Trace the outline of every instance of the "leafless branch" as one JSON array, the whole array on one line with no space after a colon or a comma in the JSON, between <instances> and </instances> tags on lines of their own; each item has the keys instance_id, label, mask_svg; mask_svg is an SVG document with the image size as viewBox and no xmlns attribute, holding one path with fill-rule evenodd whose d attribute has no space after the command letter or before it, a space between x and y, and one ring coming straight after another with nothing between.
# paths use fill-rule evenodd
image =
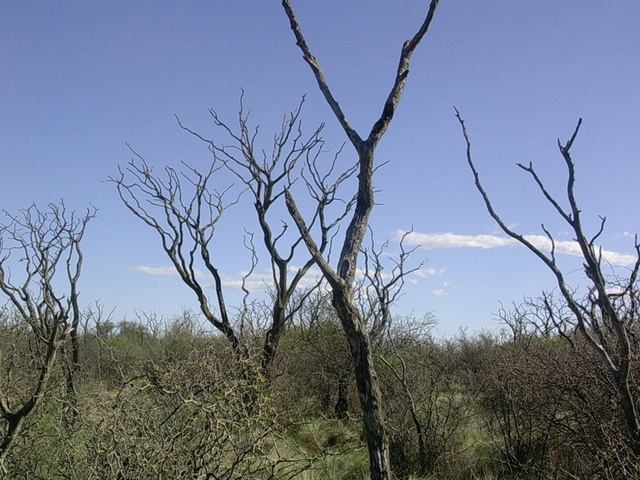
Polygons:
<instances>
[{"instance_id":1,"label":"leafless branch","mask_svg":"<svg viewBox=\"0 0 640 480\"><path fill-rule=\"evenodd\" d=\"M580 119L571 137L564 145L558 139L558 146L568 171L566 193L569 211L562 208L557 200L546 188L531 164L518 166L530 174L545 198L554 208L571 229L584 257L583 269L591 284L589 292L585 299L580 298L568 285L564 275L557 264L555 256L555 243L549 231L542 226L552 245L550 257L546 255L525 238L508 227L494 209L487 193L480 182L478 172L471 158L471 145L463 119L456 109L456 116L461 126L466 145L467 162L473 174L476 187L481 194L488 212L505 233L519 242L540 258L554 275L563 300L574 316L576 328L594 351L598 353L603 363L609 371L617 392L621 409L629 433L632 451L640 456L640 417L637 411L637 392L630 382L630 372L638 360L637 352L633 351L630 339L633 334L625 303L635 305L638 287L636 283L640 254L636 240L635 248L638 259L627 282L609 281L603 271L602 249L593 243L602 235L606 219L600 216L600 226L589 241L583 230L580 210L575 195L575 168L570 150L576 139L582 120ZM571 337L564 329L565 321L556 318L549 298L545 294L544 303L548 315L560 334L566 338ZM628 298L623 301L616 290L620 283L625 284L622 289Z\"/></svg>"},{"instance_id":2,"label":"leafless branch","mask_svg":"<svg viewBox=\"0 0 640 480\"><path fill-rule=\"evenodd\" d=\"M298 178L303 178L310 194L316 201L316 207L309 224L310 229L317 227L322 236L318 246L320 252L324 252L329 245L331 232L347 214L354 201L343 202L338 193L340 186L355 173L355 167L338 174L336 179L332 179L340 149L335 155L327 172L323 173L320 166L324 143L320 135L323 128L321 124L310 136L304 137L299 117L305 100L303 96L298 108L283 118L281 131L274 135L270 155L256 147L259 129L250 127L250 112L244 109L244 91L240 101L237 127L232 127L221 118L214 109L210 110L215 123L233 143L228 145L206 138L180 123L182 128L206 143L216 162L220 162L242 182L251 193L264 245L269 256L273 281L271 286L273 294L272 321L266 333L263 365L266 371L273 361L283 328L290 317L289 304L304 277L315 262L311 255L302 261L301 266L294 270L291 266L303 241L302 235L290 232L287 222L275 217L278 213L277 206L284 193L291 189ZM346 206L334 219L327 221L327 209L342 201ZM274 232L273 226L280 221L280 229Z\"/></svg>"},{"instance_id":3,"label":"leafless branch","mask_svg":"<svg viewBox=\"0 0 640 480\"><path fill-rule=\"evenodd\" d=\"M369 336L373 339L378 339L389 325L391 320L391 308L397 301L401 295L407 276L421 269L424 265L424 261L412 267L407 267L407 262L418 247L407 249L405 243L407 236L411 234L412 230L404 233L399 243L400 252L397 257L390 256L389 260L393 266L389 273L385 273L384 260L389 243L385 241L380 247L376 249L373 231L369 228L371 245L369 249L363 249L363 255L364 267L363 271L364 281L362 287L362 295L364 302L365 318L370 318Z\"/></svg>"},{"instance_id":4,"label":"leafless branch","mask_svg":"<svg viewBox=\"0 0 640 480\"><path fill-rule=\"evenodd\" d=\"M238 202L242 193L227 201L232 185L220 192L209 188L210 180L223 166L213 162L208 170L203 173L185 164L186 172L179 172L171 167L164 167L165 178L153 173L143 157L132 150L137 160L130 161L124 169L119 168L119 176L108 179L115 184L121 200L130 211L158 233L164 250L184 283L196 294L202 313L209 322L226 336L237 351L241 351L241 343L233 328L225 300L221 277L212 257L212 242L216 226L225 211ZM199 279L200 271L196 266L201 263L213 281L218 314L214 313L204 287Z\"/></svg>"},{"instance_id":5,"label":"leafless branch","mask_svg":"<svg viewBox=\"0 0 640 480\"><path fill-rule=\"evenodd\" d=\"M0 389L0 414L7 424L0 444L0 471L6 474L4 462L10 448L21 429L24 421L43 398L59 351L70 336L75 337L80 317L77 286L80 276L83 258L80 247L88 222L95 217L96 209L91 207L81 216L67 209L61 200L59 204L50 203L47 209L41 209L34 205L14 215L4 211L10 221L0 226L0 291L4 294L15 311L19 322L29 326L38 355L35 367L38 371L37 377L29 392L25 392L25 400L14 406ZM20 257L16 259L23 268L23 281L11 279L10 264L14 252ZM69 367L68 388L73 389L73 373L77 364L77 351L74 343L73 365ZM59 289L68 284L68 290L62 294Z\"/></svg>"}]
</instances>

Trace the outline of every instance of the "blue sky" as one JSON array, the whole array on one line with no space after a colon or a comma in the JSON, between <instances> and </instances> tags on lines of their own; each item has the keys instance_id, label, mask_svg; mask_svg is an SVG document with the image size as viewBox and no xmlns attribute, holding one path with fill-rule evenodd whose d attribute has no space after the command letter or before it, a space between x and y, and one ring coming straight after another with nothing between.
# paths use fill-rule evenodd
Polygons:
<instances>
[{"instance_id":1,"label":"blue sky","mask_svg":"<svg viewBox=\"0 0 640 480\"><path fill-rule=\"evenodd\" d=\"M376 176L377 206L371 219L377 240L397 240L398 232L414 229L415 261L427 260L420 276L412 277L396 310L401 314L433 311L443 333L497 326L494 314L501 306L553 287L553 276L526 251L505 241L484 209L465 162L465 147L453 110L454 104L466 120L477 166L500 214L522 234L541 235L541 222L561 241L571 241L566 229L540 197L531 181L514 163L532 161L553 192L563 193L565 169L557 150L556 139L567 140L581 116L585 121L573 150L577 171L577 192L588 231L595 231L599 214L608 217L601 244L622 264L633 251L631 234L640 231L636 195L640 169L640 5L637 1L549 0L530 2L507 0L477 1L442 1L431 28L414 55L405 94L391 126L377 150L378 163L389 161ZM91 203L99 209L98 217L90 223L84 247L86 260L81 288L84 304L99 300L119 318L133 316L135 309L169 316L196 305L192 293L164 268L169 265L154 234L124 208L108 178L132 157L125 141L157 168L186 161L201 167L210 159L205 145L179 129L174 116L206 136L218 138L207 109L212 107L233 123L242 88L266 149L284 114L296 107L302 95L308 95L302 116L306 132L325 122L326 149L335 152L345 140L300 54L278 1L68 1L60 2L4 0L0 5L0 208L11 211L64 198L69 208L82 209ZM428 9L428 1L334 1L292 2L309 44L322 65L334 94L354 127L365 137L377 117L392 83L402 42L414 34ZM258 231L251 211L244 205L229 211L219 228L215 253L230 284L249 263L242 246L243 228ZM576 285L581 283L580 259L568 254L560 256ZM347 147L340 160L348 164L355 158ZM263 259L257 273L265 273L268 263Z\"/></svg>"}]
</instances>

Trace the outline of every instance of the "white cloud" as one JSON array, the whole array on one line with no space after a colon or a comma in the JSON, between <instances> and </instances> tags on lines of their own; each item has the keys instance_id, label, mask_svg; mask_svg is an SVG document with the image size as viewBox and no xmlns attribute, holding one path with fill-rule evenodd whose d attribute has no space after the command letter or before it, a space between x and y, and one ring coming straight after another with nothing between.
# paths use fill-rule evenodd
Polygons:
<instances>
[{"instance_id":1,"label":"white cloud","mask_svg":"<svg viewBox=\"0 0 640 480\"><path fill-rule=\"evenodd\" d=\"M251 292L257 292L267 290L269 286L273 285L273 277L271 272L253 272L245 281L245 288ZM242 287L242 279L248 272L239 272L234 275L224 275L222 279L223 287L239 291ZM321 272L317 269L310 269L302 280L298 284L299 288L310 288L314 286L321 276ZM289 272L297 271L299 267L290 267Z\"/></svg>"},{"instance_id":2,"label":"white cloud","mask_svg":"<svg viewBox=\"0 0 640 480\"><path fill-rule=\"evenodd\" d=\"M271 272L255 272L245 280L245 286L249 291L256 292L266 290L268 285L273 284L273 278ZM138 265L130 268L129 270L153 276L178 276L178 273L173 266L151 267L150 266ZM240 290L242 287L242 278L248 274L245 270L232 275L222 275L222 281L223 287L233 290ZM317 269L311 269L299 284L300 287L307 288L315 285L320 276L320 271ZM207 276L206 272L196 269L195 274L198 279L207 279L207 282L201 285L206 288L212 285L212 278ZM291 267L290 270L294 271L299 267Z\"/></svg>"},{"instance_id":3,"label":"white cloud","mask_svg":"<svg viewBox=\"0 0 640 480\"><path fill-rule=\"evenodd\" d=\"M266 271L252 273L245 281L245 288L251 292L257 292L266 291L273 283L273 277L271 272ZM129 270L152 276L178 276L176 269L172 266L153 267L141 265L137 265L130 268ZM422 268L413 272L404 279L410 284L418 284L420 280L435 276L442 277L446 269L444 268L437 269L432 268ZM241 290L242 286L242 278L247 275L247 271L240 271L234 274L226 274L222 275L223 288L234 290ZM312 268L298 284L300 288L309 288L314 286L321 277L321 271L317 268ZM205 289L213 286L213 279L204 271L196 269L196 277L202 281L207 280L201 284ZM388 280L392 277L390 272L383 272L382 275L383 280ZM288 269L292 272L299 270L299 266L292 266ZM362 278L364 274L362 270L358 270L358 277Z\"/></svg>"},{"instance_id":4,"label":"white cloud","mask_svg":"<svg viewBox=\"0 0 640 480\"><path fill-rule=\"evenodd\" d=\"M449 248L480 248L485 249L509 246L520 245L515 239L494 235L463 235L451 233L427 233L411 232L403 238L407 245L427 250ZM611 264L624 266L633 264L637 258L633 255L605 250L603 248L602 253L603 259ZM582 253L577 242L573 241L555 241L555 253L582 257ZM541 250L550 251L551 247L551 242L548 237L541 235L524 235L525 239ZM395 236L401 238L406 232L398 231Z\"/></svg>"},{"instance_id":5,"label":"white cloud","mask_svg":"<svg viewBox=\"0 0 640 480\"><path fill-rule=\"evenodd\" d=\"M431 276L442 276L446 270L446 268L442 268L438 269L432 267L430 268L424 268L416 271L412 274L414 275L421 278L427 278Z\"/></svg>"},{"instance_id":6,"label":"white cloud","mask_svg":"<svg viewBox=\"0 0 640 480\"><path fill-rule=\"evenodd\" d=\"M139 265L131 267L130 270L154 276L176 276L179 274L173 266L153 267Z\"/></svg>"},{"instance_id":7,"label":"white cloud","mask_svg":"<svg viewBox=\"0 0 640 480\"><path fill-rule=\"evenodd\" d=\"M448 295L448 290L451 285L452 285L450 281L446 281L442 282L441 287L433 290L430 292L435 296L444 296Z\"/></svg>"},{"instance_id":8,"label":"white cloud","mask_svg":"<svg viewBox=\"0 0 640 480\"><path fill-rule=\"evenodd\" d=\"M463 235L451 233L437 233L433 234L425 233L411 232L405 238L405 242L410 245L419 247L425 250L447 248L459 248L466 247L487 249L514 244L514 240L494 235Z\"/></svg>"}]
</instances>

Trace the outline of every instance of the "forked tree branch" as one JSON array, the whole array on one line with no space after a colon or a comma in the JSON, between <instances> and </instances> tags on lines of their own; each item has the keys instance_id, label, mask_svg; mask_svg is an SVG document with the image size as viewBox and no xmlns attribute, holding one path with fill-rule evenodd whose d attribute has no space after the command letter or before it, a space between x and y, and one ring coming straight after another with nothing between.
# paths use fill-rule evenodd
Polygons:
<instances>
[{"instance_id":1,"label":"forked tree branch","mask_svg":"<svg viewBox=\"0 0 640 480\"><path fill-rule=\"evenodd\" d=\"M411 56L429 28L440 0L432 0L427 14L417 33L403 44L394 83L384 105L381 115L372 128L366 141L352 128L338 102L332 94L320 64L309 48L289 0L283 0L282 4L290 23L291 28L296 38L297 44L303 54L304 59L310 67L315 77L321 92L344 130L347 136L358 152L362 150L366 143L370 147L377 144L389 126L405 87L408 74Z\"/></svg>"},{"instance_id":2,"label":"forked tree branch","mask_svg":"<svg viewBox=\"0 0 640 480\"><path fill-rule=\"evenodd\" d=\"M282 4L289 20L298 45L311 69L322 93L358 154L359 160L358 176L359 180L354 212L346 232L338 263L337 274L348 284L353 284L356 273L357 258L360 252L369 218L374 204L374 195L372 179L374 170L374 156L375 148L390 124L406 84L411 56L430 26L438 4L438 0L431 1L429 10L418 32L403 45L393 87L385 102L381 116L374 124L366 141L352 128L337 101L331 92L323 72L316 57L310 51L289 0L283 0Z\"/></svg>"},{"instance_id":3,"label":"forked tree branch","mask_svg":"<svg viewBox=\"0 0 640 480\"><path fill-rule=\"evenodd\" d=\"M161 239L163 248L183 282L195 293L203 315L212 325L225 335L238 353L242 353L243 347L231 323L225 300L221 276L212 259L210 248L216 226L225 211L238 202L241 194L227 202L225 198L231 187L221 192L210 189L209 182L214 174L222 167L213 162L208 170L203 173L185 164L187 172L178 172L170 167L165 167L165 179L154 173L142 156L132 150L138 161L131 160L125 169L119 168L119 176L108 179L115 184L122 202L133 214L157 232ZM199 260L213 280L218 314L214 312L205 288L199 278L200 273L196 266Z\"/></svg>"},{"instance_id":4,"label":"forked tree branch","mask_svg":"<svg viewBox=\"0 0 640 480\"><path fill-rule=\"evenodd\" d=\"M456 116L461 126L466 145L467 162L473 174L476 187L483 199L488 212L504 232L526 247L545 263L556 277L558 287L567 306L574 315L578 332L586 339L588 345L598 354L609 371L619 397L619 404L630 435L632 451L640 456L640 416L637 410L637 389L631 382L631 371L638 359L632 348L630 337L633 333L631 320L627 318L624 303L636 304L638 287L636 283L637 273L640 262L640 249L636 238L635 244L637 259L625 291L630 298L620 300L621 305L616 307L615 303L620 295L610 291L610 286L602 270L602 249L594 244L603 231L605 219L601 217L600 227L590 241L584 233L580 216L580 211L575 195L575 169L570 150L577 136L582 120L579 121L571 137L564 145L558 140L558 146L568 170L567 189L566 193L571 213L566 212L549 192L531 165L527 167L518 165L531 175L545 198L555 209L572 230L584 258L584 271L592 286L585 300L579 299L566 283L564 275L556 263L555 244L549 231L543 228L552 245L550 257L546 255L523 236L508 227L494 209L487 193L480 182L479 175L471 157L471 145L463 119L456 109ZM545 306L549 314L553 315L552 307L545 295ZM560 334L567 337L566 332L558 328ZM557 325L557 321L552 315L552 321Z\"/></svg>"},{"instance_id":5,"label":"forked tree branch","mask_svg":"<svg viewBox=\"0 0 640 480\"><path fill-rule=\"evenodd\" d=\"M294 13L289 0L282 0L282 4L303 57L311 69L322 93L348 138L358 154L358 183L352 217L346 230L336 270L331 267L310 232L309 223L304 220L290 191L285 191L286 205L308 249L332 289L333 304L340 319L350 346L361 404L370 462L370 472L372 480L387 480L391 477L389 463L389 452L380 405L381 397L373 363L370 340L354 298L354 284L357 271L357 261L360 254L370 215L374 206L374 193L373 182L375 149L391 122L405 86L412 54L428 29L438 4L438 0L432 0L428 13L418 32L408 41L404 43L393 86L385 102L381 116L374 124L366 141L351 126L338 102L333 95L318 61L309 48Z\"/></svg>"},{"instance_id":6,"label":"forked tree branch","mask_svg":"<svg viewBox=\"0 0 640 480\"><path fill-rule=\"evenodd\" d=\"M472 159L470 139L464 121L456 108L455 115L461 127L466 145L466 156L467 162L473 174L475 185L482 197L488 212L504 233L516 240L528 249L544 263L555 276L559 288L569 307L576 317L577 322L577 326L592 346L604 356L610 368L615 368L615 363L609 354L597 340L592 335L588 328L588 324L579 303L569 289L562 272L555 261L555 255L552 249L551 257L546 255L522 235L509 228L503 220L497 213L494 208L488 194L480 181L479 174ZM572 228L575 227L574 219L569 219L568 223ZM584 238L584 235L578 235L579 238Z\"/></svg>"}]
</instances>

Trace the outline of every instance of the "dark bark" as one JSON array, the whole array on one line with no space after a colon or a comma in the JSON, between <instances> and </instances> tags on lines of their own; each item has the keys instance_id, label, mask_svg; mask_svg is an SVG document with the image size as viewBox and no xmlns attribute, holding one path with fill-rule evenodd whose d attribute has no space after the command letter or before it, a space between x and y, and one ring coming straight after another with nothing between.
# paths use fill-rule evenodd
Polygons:
<instances>
[{"instance_id":1,"label":"dark bark","mask_svg":"<svg viewBox=\"0 0 640 480\"><path fill-rule=\"evenodd\" d=\"M373 361L372 346L365 326L354 298L354 289L341 278L337 274L329 265L317 248L291 195L287 192L286 198L289 211L300 231L307 245L331 287L332 293L332 302L340 320L349 344L363 418L364 430L369 454L371 477L376 480L386 480L390 478L390 471L388 442L381 405L381 395L378 381Z\"/></svg>"},{"instance_id":2,"label":"dark bark","mask_svg":"<svg viewBox=\"0 0 640 480\"><path fill-rule=\"evenodd\" d=\"M238 198L226 202L227 190L221 192L210 190L209 179L222 167L214 162L204 174L188 166L186 174L169 167L165 167L166 181L153 173L143 158L134 152L140 163L131 160L125 170L119 169L120 177L110 179L116 186L121 200L132 213L157 232L161 240L162 247L182 280L195 294L202 313L207 320L228 339L235 353L242 357L246 357L247 352L232 324L225 299L221 276L214 263L210 246L217 224L225 210L236 203ZM209 298L198 276L197 262L201 262L213 282L214 290L213 301ZM192 197L187 197L185 184L193 186ZM218 313L211 307L211 301L215 302Z\"/></svg>"},{"instance_id":3,"label":"dark bark","mask_svg":"<svg viewBox=\"0 0 640 480\"><path fill-rule=\"evenodd\" d=\"M349 410L348 391L348 376L345 374L341 374L338 379L337 392L337 398L336 403L334 409L335 414L338 419L343 420L347 419Z\"/></svg>"},{"instance_id":4,"label":"dark bark","mask_svg":"<svg viewBox=\"0 0 640 480\"><path fill-rule=\"evenodd\" d=\"M354 173L354 169L348 169L332 184L327 184L326 176L318 174L317 160L322 150L323 141L320 135L323 127L319 127L309 136L304 139L299 118L304 102L304 96L297 108L286 117L281 130L274 137L271 156L263 156L264 150L255 146L257 130L250 127L249 114L244 110L243 95L240 100L238 127L233 128L220 118L215 110L210 110L216 126L222 129L234 144L233 149L205 137L179 123L182 128L207 144L214 157L214 162L220 162L242 182L251 196L264 246L267 252L273 281L270 285L272 301L270 323L264 338L261 361L263 373L269 376L271 367L275 359L280 339L289 320L302 305L303 301L315 288L299 289L300 283L315 262L310 256L302 261L302 266L294 271L290 267L302 242L299 236L285 238L288 233L288 226L285 222L276 230L272 209L300 174L296 169L303 172L306 167L312 179L313 191L318 204L313 221L319 223L324 234L319 247L322 252L328 245L329 232L345 215L340 216L330 225L326 224L325 209L335 201L335 193L340 184ZM346 211L351 208L348 201ZM296 293L301 293L295 301Z\"/></svg>"},{"instance_id":5,"label":"dark bark","mask_svg":"<svg viewBox=\"0 0 640 480\"><path fill-rule=\"evenodd\" d=\"M369 453L371 476L375 479L390 478L390 469L388 449L388 440L385 429L385 425L381 402L382 397L376 372L373 361L373 355L368 334L350 290L333 289L333 304L340 318L347 337L353 362L355 375L365 430L365 435Z\"/></svg>"},{"instance_id":6,"label":"dark bark","mask_svg":"<svg viewBox=\"0 0 640 480\"><path fill-rule=\"evenodd\" d=\"M388 480L391 476L388 444L380 402L380 392L373 362L370 340L354 298L354 283L358 258L374 204L373 178L375 149L390 124L405 87L412 54L429 28L439 1L432 0L426 17L417 33L403 45L393 86L386 100L380 117L374 124L366 141L353 129L330 89L319 63L308 46L289 0L283 0L282 4L303 57L312 70L320 90L358 155L358 184L355 207L349 224L346 230L336 270L330 267L310 234L310 229L303 219L290 193L286 192L287 207L313 257L332 289L333 305L337 312L348 340L350 347L363 416L365 432L369 451L371 478L375 480Z\"/></svg>"},{"instance_id":7,"label":"dark bark","mask_svg":"<svg viewBox=\"0 0 640 480\"><path fill-rule=\"evenodd\" d=\"M463 120L456 109L456 116L461 126L466 145L467 162L473 174L475 185L482 197L488 212L498 225L507 235L521 243L542 261L554 275L560 292L574 318L570 325L586 340L587 345L597 353L608 370L617 394L630 441L629 446L635 455L640 457L640 420L637 409L638 399L630 380L630 371L638 360L637 352L633 352L630 337L631 329L637 328L637 310L636 299L638 292L637 278L640 267L640 246L636 237L634 245L637 259L627 280L611 283L603 272L601 248L595 243L604 230L605 218L601 217L600 229L589 239L582 228L581 211L575 197L575 167L570 151L582 123L580 119L571 137L564 145L558 140L558 147L567 168L566 196L569 206L566 210L548 190L531 164L527 165L517 164L521 169L530 174L542 194L569 227L582 252L584 273L591 283L590 294L584 300L577 297L575 291L566 283L565 276L556 261L554 239L546 228L542 227L552 246L550 254L546 254L520 234L509 228L495 210L487 193L480 181L479 175L471 156L471 143ZM614 298L623 298L625 294L629 297L631 316L626 319L624 309L617 309L614 304ZM567 336L566 320L552 319L560 335ZM621 287L623 294L614 293L610 287ZM547 304L549 315L553 317L552 306Z\"/></svg>"},{"instance_id":8,"label":"dark bark","mask_svg":"<svg viewBox=\"0 0 640 480\"><path fill-rule=\"evenodd\" d=\"M95 210L88 210L84 216L78 218L74 212L68 212L63 202L59 205L50 204L47 211L40 210L35 205L15 216L10 216L10 225L0 225L0 290L7 298L9 303L15 310L16 318L28 325L31 336L29 341L40 346L35 350L43 352L35 364L39 366L38 376L33 385L25 394L25 400L18 406L12 406L9 398L0 389L0 414L7 424L0 446L0 473L7 474L5 461L12 445L20 432L24 421L43 400L46 393L50 377L60 351L79 321L78 294L77 286L80 276L83 259L80 246L88 221L95 216ZM25 278L18 285L12 282L6 262L14 249L20 251ZM75 369L79 361L76 346L70 369ZM73 370L68 370L67 387L73 389ZM67 281L70 290L64 294L56 292ZM66 263L66 280L55 274L62 271Z\"/></svg>"}]
</instances>

